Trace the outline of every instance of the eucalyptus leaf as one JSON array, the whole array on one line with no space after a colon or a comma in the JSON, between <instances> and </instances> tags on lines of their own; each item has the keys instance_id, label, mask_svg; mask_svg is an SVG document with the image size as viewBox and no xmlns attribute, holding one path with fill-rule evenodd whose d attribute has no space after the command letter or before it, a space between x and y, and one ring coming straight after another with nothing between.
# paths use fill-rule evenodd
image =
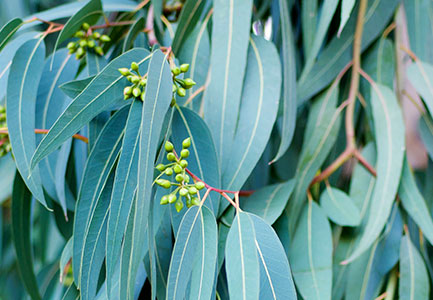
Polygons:
<instances>
[{"instance_id":1,"label":"eucalyptus leaf","mask_svg":"<svg viewBox=\"0 0 433 300\"><path fill-rule=\"evenodd\" d=\"M358 226L361 220L360 211L349 196L342 191L336 188L327 187L320 197L320 202L321 206L330 219L336 223L342 226Z\"/></svg>"},{"instance_id":2,"label":"eucalyptus leaf","mask_svg":"<svg viewBox=\"0 0 433 300\"><path fill-rule=\"evenodd\" d=\"M20 18L16 18L11 20L0 29L0 52L8 42L13 36L23 23L23 22Z\"/></svg>"}]
</instances>

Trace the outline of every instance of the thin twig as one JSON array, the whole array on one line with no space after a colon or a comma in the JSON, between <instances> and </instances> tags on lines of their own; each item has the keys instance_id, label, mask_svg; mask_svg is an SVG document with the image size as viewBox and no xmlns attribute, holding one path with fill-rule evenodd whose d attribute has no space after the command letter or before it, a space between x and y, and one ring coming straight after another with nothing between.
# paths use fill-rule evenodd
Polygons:
<instances>
[{"instance_id":1,"label":"thin twig","mask_svg":"<svg viewBox=\"0 0 433 300\"><path fill-rule=\"evenodd\" d=\"M88 143L88 138L84 136L77 134L76 134L72 136L74 138L82 141L86 143ZM33 131L37 134L48 134L49 132L49 130L45 129L36 129ZM7 127L3 127L5 128L0 128L0 134L5 134L9 135L9 132Z\"/></svg>"},{"instance_id":2,"label":"thin twig","mask_svg":"<svg viewBox=\"0 0 433 300\"><path fill-rule=\"evenodd\" d=\"M184 105L188 105L195 97L205 90L206 86L207 85L204 85L202 86L196 90L191 95L184 104Z\"/></svg>"}]
</instances>

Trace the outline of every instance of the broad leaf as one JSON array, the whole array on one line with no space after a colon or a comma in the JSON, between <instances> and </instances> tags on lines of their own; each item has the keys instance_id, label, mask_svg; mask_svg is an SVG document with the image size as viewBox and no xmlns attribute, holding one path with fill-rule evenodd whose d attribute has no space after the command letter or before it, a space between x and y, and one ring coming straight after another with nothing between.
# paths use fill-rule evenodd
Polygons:
<instances>
[{"instance_id":1,"label":"broad leaf","mask_svg":"<svg viewBox=\"0 0 433 300\"><path fill-rule=\"evenodd\" d=\"M328 187L328 185L326 189L322 194L320 198L320 204L324 211L333 222L342 226L358 226L361 220L360 213L358 208L353 201L347 194L340 190L336 188Z\"/></svg>"}]
</instances>

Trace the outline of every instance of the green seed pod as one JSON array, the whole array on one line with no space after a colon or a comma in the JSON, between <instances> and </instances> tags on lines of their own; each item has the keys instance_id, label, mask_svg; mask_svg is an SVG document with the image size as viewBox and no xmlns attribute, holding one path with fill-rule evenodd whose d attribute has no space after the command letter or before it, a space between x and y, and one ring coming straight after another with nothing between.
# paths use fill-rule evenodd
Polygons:
<instances>
[{"instance_id":1,"label":"green seed pod","mask_svg":"<svg viewBox=\"0 0 433 300\"><path fill-rule=\"evenodd\" d=\"M135 97L139 97L141 94L141 89L138 87L134 87L132 91L132 93L134 96Z\"/></svg>"},{"instance_id":2,"label":"green seed pod","mask_svg":"<svg viewBox=\"0 0 433 300\"><path fill-rule=\"evenodd\" d=\"M180 166L182 165L176 164L174 167L174 172L177 174L181 173L183 170L184 169Z\"/></svg>"},{"instance_id":3,"label":"green seed pod","mask_svg":"<svg viewBox=\"0 0 433 300\"><path fill-rule=\"evenodd\" d=\"M169 152L173 151L174 147L172 143L170 141L166 141L165 145L165 149L168 153Z\"/></svg>"},{"instance_id":4,"label":"green seed pod","mask_svg":"<svg viewBox=\"0 0 433 300\"><path fill-rule=\"evenodd\" d=\"M12 150L12 147L10 143L9 142L6 146L6 151L9 152Z\"/></svg>"},{"instance_id":5,"label":"green seed pod","mask_svg":"<svg viewBox=\"0 0 433 300\"><path fill-rule=\"evenodd\" d=\"M130 76L131 73L129 69L127 68L119 68L118 71L122 74L120 75L126 76Z\"/></svg>"},{"instance_id":6,"label":"green seed pod","mask_svg":"<svg viewBox=\"0 0 433 300\"><path fill-rule=\"evenodd\" d=\"M189 194L193 195L197 194L198 190L193 186L188 189Z\"/></svg>"},{"instance_id":7,"label":"green seed pod","mask_svg":"<svg viewBox=\"0 0 433 300\"><path fill-rule=\"evenodd\" d=\"M189 137L185 139L184 139L182 143L182 147L185 149L190 147L191 145L191 138Z\"/></svg>"},{"instance_id":8,"label":"green seed pod","mask_svg":"<svg viewBox=\"0 0 433 300\"><path fill-rule=\"evenodd\" d=\"M94 48L96 53L102 56L104 54L103 51L102 47L98 46Z\"/></svg>"},{"instance_id":9,"label":"green seed pod","mask_svg":"<svg viewBox=\"0 0 433 300\"><path fill-rule=\"evenodd\" d=\"M1 105L0 106L0 113L5 113L6 111L6 110L5 106Z\"/></svg>"},{"instance_id":10,"label":"green seed pod","mask_svg":"<svg viewBox=\"0 0 433 300\"><path fill-rule=\"evenodd\" d=\"M127 96L131 96L132 91L132 87L128 86L124 88L124 95Z\"/></svg>"},{"instance_id":11,"label":"green seed pod","mask_svg":"<svg viewBox=\"0 0 433 300\"><path fill-rule=\"evenodd\" d=\"M188 183L190 182L190 178L186 173L184 176L184 180L187 184Z\"/></svg>"},{"instance_id":12,"label":"green seed pod","mask_svg":"<svg viewBox=\"0 0 433 300\"><path fill-rule=\"evenodd\" d=\"M90 25L87 23L83 23L82 25L82 29L86 31L90 28Z\"/></svg>"},{"instance_id":13,"label":"green seed pod","mask_svg":"<svg viewBox=\"0 0 433 300\"><path fill-rule=\"evenodd\" d=\"M179 201L176 201L175 206L176 210L178 213L182 210L184 205L182 201L181 200L177 200Z\"/></svg>"},{"instance_id":14,"label":"green seed pod","mask_svg":"<svg viewBox=\"0 0 433 300\"><path fill-rule=\"evenodd\" d=\"M173 97L170 104L170 107L173 107L176 103L176 99Z\"/></svg>"},{"instance_id":15,"label":"green seed pod","mask_svg":"<svg viewBox=\"0 0 433 300\"><path fill-rule=\"evenodd\" d=\"M179 67L175 67L171 70L173 74L173 75L177 76L178 75L182 72L181 71Z\"/></svg>"},{"instance_id":16,"label":"green seed pod","mask_svg":"<svg viewBox=\"0 0 433 300\"><path fill-rule=\"evenodd\" d=\"M188 190L187 189L183 187L183 188L180 189L179 193L181 196L185 196L188 195Z\"/></svg>"},{"instance_id":17,"label":"green seed pod","mask_svg":"<svg viewBox=\"0 0 433 300\"><path fill-rule=\"evenodd\" d=\"M110 42L111 40L111 38L110 37L106 35L102 35L100 38L100 41L105 42L103 43Z\"/></svg>"},{"instance_id":18,"label":"green seed pod","mask_svg":"<svg viewBox=\"0 0 433 300\"><path fill-rule=\"evenodd\" d=\"M145 89L141 94L140 98L144 103L145 99L145 94L146 96Z\"/></svg>"},{"instance_id":19,"label":"green seed pod","mask_svg":"<svg viewBox=\"0 0 433 300\"><path fill-rule=\"evenodd\" d=\"M148 79L145 78L141 79L139 84L142 86L146 86L147 82L147 80Z\"/></svg>"},{"instance_id":20,"label":"green seed pod","mask_svg":"<svg viewBox=\"0 0 433 300\"><path fill-rule=\"evenodd\" d=\"M87 47L88 44L86 40L80 40L79 45L81 45L79 46L83 48Z\"/></svg>"},{"instance_id":21,"label":"green seed pod","mask_svg":"<svg viewBox=\"0 0 433 300\"><path fill-rule=\"evenodd\" d=\"M163 164L158 164L155 168L161 172L163 172L166 168L167 167Z\"/></svg>"},{"instance_id":22,"label":"green seed pod","mask_svg":"<svg viewBox=\"0 0 433 300\"><path fill-rule=\"evenodd\" d=\"M171 168L167 168L165 171L165 173L166 175L171 176L173 173L173 169Z\"/></svg>"},{"instance_id":23,"label":"green seed pod","mask_svg":"<svg viewBox=\"0 0 433 300\"><path fill-rule=\"evenodd\" d=\"M167 160L171 161L175 161L176 159L176 155L175 157L174 153L171 153L171 152L167 154Z\"/></svg>"},{"instance_id":24,"label":"green seed pod","mask_svg":"<svg viewBox=\"0 0 433 300\"><path fill-rule=\"evenodd\" d=\"M160 186L163 186L164 185L166 180L164 179L157 179L155 183Z\"/></svg>"},{"instance_id":25,"label":"green seed pod","mask_svg":"<svg viewBox=\"0 0 433 300\"><path fill-rule=\"evenodd\" d=\"M101 36L99 32L93 32L92 37L97 40L101 37L99 36Z\"/></svg>"},{"instance_id":26,"label":"green seed pod","mask_svg":"<svg viewBox=\"0 0 433 300\"><path fill-rule=\"evenodd\" d=\"M177 196L174 194L170 194L168 197L168 201L169 203L173 203L177 200Z\"/></svg>"},{"instance_id":27,"label":"green seed pod","mask_svg":"<svg viewBox=\"0 0 433 300\"><path fill-rule=\"evenodd\" d=\"M132 80L131 78L132 83L137 84L140 82L140 77L136 75L132 76Z\"/></svg>"},{"instance_id":28,"label":"green seed pod","mask_svg":"<svg viewBox=\"0 0 433 300\"><path fill-rule=\"evenodd\" d=\"M189 209L192 205L192 202L190 197L187 197L186 204L186 205Z\"/></svg>"},{"instance_id":29,"label":"green seed pod","mask_svg":"<svg viewBox=\"0 0 433 300\"><path fill-rule=\"evenodd\" d=\"M197 190L201 190L205 187L205 183L201 181L199 181L195 183L195 188L196 186Z\"/></svg>"},{"instance_id":30,"label":"green seed pod","mask_svg":"<svg viewBox=\"0 0 433 300\"><path fill-rule=\"evenodd\" d=\"M74 35L74 37L79 38L83 38L85 36L85 32L83 31L77 31Z\"/></svg>"},{"instance_id":31,"label":"green seed pod","mask_svg":"<svg viewBox=\"0 0 433 300\"><path fill-rule=\"evenodd\" d=\"M187 72L189 68L189 64L182 64L180 67L181 72L183 73Z\"/></svg>"},{"instance_id":32,"label":"green seed pod","mask_svg":"<svg viewBox=\"0 0 433 300\"><path fill-rule=\"evenodd\" d=\"M169 197L166 195L162 196L162 197L160 201L160 204L163 205L168 204L169 202Z\"/></svg>"},{"instance_id":33,"label":"green seed pod","mask_svg":"<svg viewBox=\"0 0 433 300\"><path fill-rule=\"evenodd\" d=\"M169 189L171 186L171 182L167 180L166 179L162 187L166 188L164 189Z\"/></svg>"},{"instance_id":34,"label":"green seed pod","mask_svg":"<svg viewBox=\"0 0 433 300\"><path fill-rule=\"evenodd\" d=\"M182 168L186 168L188 166L188 162L185 160L181 160L179 163Z\"/></svg>"},{"instance_id":35,"label":"green seed pod","mask_svg":"<svg viewBox=\"0 0 433 300\"><path fill-rule=\"evenodd\" d=\"M177 86L176 84L173 84L172 88L172 92L175 93L176 92L178 87Z\"/></svg>"},{"instance_id":36,"label":"green seed pod","mask_svg":"<svg viewBox=\"0 0 433 300\"><path fill-rule=\"evenodd\" d=\"M182 153L180 153L182 158L186 158L188 157L190 153L188 149L184 149L180 152Z\"/></svg>"},{"instance_id":37,"label":"green seed pod","mask_svg":"<svg viewBox=\"0 0 433 300\"><path fill-rule=\"evenodd\" d=\"M200 201L198 197L193 197L191 200L193 206L197 206L200 205Z\"/></svg>"},{"instance_id":38,"label":"green seed pod","mask_svg":"<svg viewBox=\"0 0 433 300\"><path fill-rule=\"evenodd\" d=\"M76 58L79 59L80 59L84 56L85 52L83 48L79 47L76 52Z\"/></svg>"},{"instance_id":39,"label":"green seed pod","mask_svg":"<svg viewBox=\"0 0 433 300\"><path fill-rule=\"evenodd\" d=\"M130 94L128 95L124 94L124 100L127 100L133 96Z\"/></svg>"},{"instance_id":40,"label":"green seed pod","mask_svg":"<svg viewBox=\"0 0 433 300\"><path fill-rule=\"evenodd\" d=\"M138 71L139 67L139 66L136 62L132 62L131 65L131 69L135 71Z\"/></svg>"},{"instance_id":41,"label":"green seed pod","mask_svg":"<svg viewBox=\"0 0 433 300\"><path fill-rule=\"evenodd\" d=\"M89 48L94 48L95 46L95 41L93 40L89 40L87 44Z\"/></svg>"},{"instance_id":42,"label":"green seed pod","mask_svg":"<svg viewBox=\"0 0 433 300\"><path fill-rule=\"evenodd\" d=\"M175 178L176 181L178 182L182 182L184 180L184 176L181 174L177 174Z\"/></svg>"},{"instance_id":43,"label":"green seed pod","mask_svg":"<svg viewBox=\"0 0 433 300\"><path fill-rule=\"evenodd\" d=\"M132 81L133 75L128 75L127 78L128 81L132 83Z\"/></svg>"},{"instance_id":44,"label":"green seed pod","mask_svg":"<svg viewBox=\"0 0 433 300\"><path fill-rule=\"evenodd\" d=\"M177 93L180 97L184 97L186 94L186 92L184 88L180 87L177 89Z\"/></svg>"},{"instance_id":45,"label":"green seed pod","mask_svg":"<svg viewBox=\"0 0 433 300\"><path fill-rule=\"evenodd\" d=\"M184 79L184 85L186 89L190 89L192 87L197 83L195 82L190 78L186 78L188 79Z\"/></svg>"},{"instance_id":46,"label":"green seed pod","mask_svg":"<svg viewBox=\"0 0 433 300\"><path fill-rule=\"evenodd\" d=\"M69 42L67 45L67 49L72 50L70 49L75 49L76 47L76 43L74 42Z\"/></svg>"}]
</instances>

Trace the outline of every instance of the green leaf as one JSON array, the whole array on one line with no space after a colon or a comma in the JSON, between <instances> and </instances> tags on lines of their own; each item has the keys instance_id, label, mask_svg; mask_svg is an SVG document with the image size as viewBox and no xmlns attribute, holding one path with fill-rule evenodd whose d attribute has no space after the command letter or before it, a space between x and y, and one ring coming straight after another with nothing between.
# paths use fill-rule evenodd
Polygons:
<instances>
[{"instance_id":1,"label":"green leaf","mask_svg":"<svg viewBox=\"0 0 433 300\"><path fill-rule=\"evenodd\" d=\"M59 87L68 97L72 98L76 98L89 84L95 77L96 76L92 76L82 79L73 80L65 83L59 86Z\"/></svg>"},{"instance_id":2,"label":"green leaf","mask_svg":"<svg viewBox=\"0 0 433 300\"><path fill-rule=\"evenodd\" d=\"M30 297L34 300L42 299L39 292L33 267L34 267L32 251L31 236L31 229L32 225L31 210L32 203L31 198L32 196L18 172L17 171L13 185L12 204L11 212L12 216L12 238L17 258L17 266L24 285Z\"/></svg>"},{"instance_id":3,"label":"green leaf","mask_svg":"<svg viewBox=\"0 0 433 300\"><path fill-rule=\"evenodd\" d=\"M213 136L219 158L219 161L222 171L228 162L230 157L238 116L241 99L242 87L247 59L248 47L248 41L250 34L252 4L252 0L229 1L221 0L217 0L213 2L212 33L212 47L210 60L211 64L211 79L205 98L204 116Z\"/></svg>"},{"instance_id":4,"label":"green leaf","mask_svg":"<svg viewBox=\"0 0 433 300\"><path fill-rule=\"evenodd\" d=\"M296 285L300 294L305 300L314 299L331 299L332 273L332 237L330 225L325 215L320 207L314 201L309 201L303 212L289 251L289 259Z\"/></svg>"},{"instance_id":5,"label":"green leaf","mask_svg":"<svg viewBox=\"0 0 433 300\"><path fill-rule=\"evenodd\" d=\"M269 224L262 219L252 214L248 214L253 224L255 233L255 242L260 263L260 294L259 299L297 299L295 286L294 285L288 260L283 247L274 230Z\"/></svg>"},{"instance_id":6,"label":"green leaf","mask_svg":"<svg viewBox=\"0 0 433 300\"><path fill-rule=\"evenodd\" d=\"M267 144L274 124L278 109L278 102L280 94L281 78L281 70L277 52L273 44L260 37L252 37L250 40L250 47L248 53L248 60L240 110L239 118L232 146L226 145L232 148L225 169L223 167L223 188L230 190L239 190L248 178L261 156Z\"/></svg>"},{"instance_id":7,"label":"green leaf","mask_svg":"<svg viewBox=\"0 0 433 300\"><path fill-rule=\"evenodd\" d=\"M72 263L75 283L80 287L84 256L83 247L86 238L89 233L89 226L95 213L96 206L113 167L117 160L121 148L125 125L129 107L125 107L113 116L104 128L87 160L82 182L80 188L75 211L73 242L73 258Z\"/></svg>"},{"instance_id":8,"label":"green leaf","mask_svg":"<svg viewBox=\"0 0 433 300\"><path fill-rule=\"evenodd\" d=\"M295 179L293 179L286 182L277 184L270 185L262 188L254 192L251 196L241 199L241 206L243 210L253 213L258 216L262 218L270 225L272 225L282 213L285 207L294 188Z\"/></svg>"},{"instance_id":9,"label":"green leaf","mask_svg":"<svg viewBox=\"0 0 433 300\"><path fill-rule=\"evenodd\" d=\"M429 299L429 295L430 287L428 274L423 260L416 247L412 243L409 236L405 235L401 240L400 255L400 264L399 295L399 299L406 299L415 300Z\"/></svg>"},{"instance_id":10,"label":"green leaf","mask_svg":"<svg viewBox=\"0 0 433 300\"><path fill-rule=\"evenodd\" d=\"M366 226L362 233L362 237L358 246L346 262L350 262L369 248L379 236L390 214L393 202L398 190L398 186L402 169L405 145L405 132L402 114L397 100L393 91L386 87L373 82L371 94L372 98L371 102L375 129L375 134L377 146L377 173L376 182L371 201L370 212Z\"/></svg>"},{"instance_id":11,"label":"green leaf","mask_svg":"<svg viewBox=\"0 0 433 300\"><path fill-rule=\"evenodd\" d=\"M134 23L131 27L123 43L122 52L125 52L129 50L133 45L133 43L138 34L145 28L145 19L142 17L137 20Z\"/></svg>"},{"instance_id":12,"label":"green leaf","mask_svg":"<svg viewBox=\"0 0 433 300\"><path fill-rule=\"evenodd\" d=\"M433 159L433 120L431 117L424 113L420 119L418 125L420 137L427 151L427 152L431 159Z\"/></svg>"},{"instance_id":13,"label":"green leaf","mask_svg":"<svg viewBox=\"0 0 433 300\"><path fill-rule=\"evenodd\" d=\"M71 284L66 291L62 298L62 300L75 300L79 299L79 292L74 284Z\"/></svg>"},{"instance_id":14,"label":"green leaf","mask_svg":"<svg viewBox=\"0 0 433 300\"><path fill-rule=\"evenodd\" d=\"M433 65L417 60L409 66L407 70L407 76L411 83L422 98L427 107L432 117L433 113Z\"/></svg>"},{"instance_id":15,"label":"green leaf","mask_svg":"<svg viewBox=\"0 0 433 300\"><path fill-rule=\"evenodd\" d=\"M317 24L318 4L318 0L305 0L302 2L301 9L302 35L303 44L305 48L304 52L305 56L309 57L317 29Z\"/></svg>"},{"instance_id":16,"label":"green leaf","mask_svg":"<svg viewBox=\"0 0 433 300\"><path fill-rule=\"evenodd\" d=\"M126 78L120 75L118 68L130 66L132 61L137 61L144 69L147 64L147 60L150 56L148 51L144 49L133 49L115 59L106 66L86 87L73 101L52 127L49 132L40 143L33 156L31 165L33 169L39 161L60 146L66 140L76 133L98 114L117 104L123 104L123 90L127 82Z\"/></svg>"},{"instance_id":17,"label":"green leaf","mask_svg":"<svg viewBox=\"0 0 433 300\"><path fill-rule=\"evenodd\" d=\"M320 201L321 206L330 219L337 224L343 226L358 226L361 220L360 213L358 208L353 201L347 194L342 191L338 189L327 186L325 191L321 194Z\"/></svg>"},{"instance_id":18,"label":"green leaf","mask_svg":"<svg viewBox=\"0 0 433 300\"><path fill-rule=\"evenodd\" d=\"M221 184L220 179L220 174L218 166L218 161L215 146L209 129L201 117L192 111L186 108L180 108L175 111L173 118L172 134L173 141L177 149L181 149L182 141L190 136L191 140L190 155L188 159L188 169L209 185L219 189ZM211 209L214 214L218 216L219 200L219 194L211 193L204 205Z\"/></svg>"},{"instance_id":19,"label":"green leaf","mask_svg":"<svg viewBox=\"0 0 433 300\"><path fill-rule=\"evenodd\" d=\"M181 48L186 39L193 29L199 20L204 7L206 2L205 0L187 0L183 5L179 19L175 35L172 42L172 48L174 53L178 55L178 52Z\"/></svg>"},{"instance_id":20,"label":"green leaf","mask_svg":"<svg viewBox=\"0 0 433 300\"><path fill-rule=\"evenodd\" d=\"M0 172L2 175L0 178L0 205L7 199L11 196L12 190L12 186L16 171L16 166L11 154L8 154L0 159ZM1 250L0 253L1 255Z\"/></svg>"},{"instance_id":21,"label":"green leaf","mask_svg":"<svg viewBox=\"0 0 433 300\"><path fill-rule=\"evenodd\" d=\"M19 18L14 18L4 25L0 30L0 52L16 32L21 26L24 22Z\"/></svg>"},{"instance_id":22,"label":"green leaf","mask_svg":"<svg viewBox=\"0 0 433 300\"><path fill-rule=\"evenodd\" d=\"M101 72L103 68L107 65L107 61L104 57L94 53L90 52L89 51L86 55L87 65L87 72L89 77L94 76Z\"/></svg>"},{"instance_id":23,"label":"green leaf","mask_svg":"<svg viewBox=\"0 0 433 300\"><path fill-rule=\"evenodd\" d=\"M36 146L36 140L34 131L35 127L35 108L38 85L42 74L45 56L45 47L42 39L34 39L23 44L17 52L12 62L8 81L6 105L7 105L7 122L10 140L17 167L24 181L31 192L43 205L47 207L42 188L41 180L38 167L31 173L30 168L30 160Z\"/></svg>"},{"instance_id":24,"label":"green leaf","mask_svg":"<svg viewBox=\"0 0 433 300\"><path fill-rule=\"evenodd\" d=\"M59 265L60 277L60 282L63 282L64 275L67 273L66 267L71 267L67 265L71 261L73 250L73 243L72 245L73 240L71 237L67 242L63 249L61 256Z\"/></svg>"},{"instance_id":25,"label":"green leaf","mask_svg":"<svg viewBox=\"0 0 433 300\"><path fill-rule=\"evenodd\" d=\"M234 220L227 237L225 251L226 269L230 299L237 299L250 300L259 299L260 281L260 267L256 248L254 227L252 219L249 214L239 211Z\"/></svg>"},{"instance_id":26,"label":"green leaf","mask_svg":"<svg viewBox=\"0 0 433 300\"><path fill-rule=\"evenodd\" d=\"M406 158L403 168L402 178L400 184L398 192L400 198L403 206L410 216L414 221L421 229L423 234L429 242L433 245L433 222L429 210L423 197L418 188L408 162Z\"/></svg>"},{"instance_id":27,"label":"green leaf","mask_svg":"<svg viewBox=\"0 0 433 300\"><path fill-rule=\"evenodd\" d=\"M282 123L281 142L276 155L271 162L274 162L281 158L290 146L294 134L296 123L297 106L296 95L296 67L295 54L294 39L291 27L291 23L290 14L287 1L283 0L279 0L282 46L282 77L283 81L282 90L282 95L281 99L283 110Z\"/></svg>"},{"instance_id":28,"label":"green leaf","mask_svg":"<svg viewBox=\"0 0 433 300\"><path fill-rule=\"evenodd\" d=\"M112 280L114 271L119 262L119 258L123 236L126 230L127 223L133 200L136 191L137 181L140 130L140 126L142 114L142 102L139 100L134 100L130 108L126 125L124 138L122 144L122 150L116 172L110 208L110 213L108 221L106 255L107 283L107 290L111 292L111 288L114 283Z\"/></svg>"},{"instance_id":29,"label":"green leaf","mask_svg":"<svg viewBox=\"0 0 433 300\"><path fill-rule=\"evenodd\" d=\"M125 253L130 252L130 256L125 261L123 255L121 263L122 267L125 271L121 276L121 281L125 280L128 282L127 287L121 290L121 299L133 299L133 289L138 267L144 255L143 243L145 238L145 231L149 209L149 204L152 192L151 188L153 179L154 167L154 163L156 156L159 139L163 124L165 115L169 107L172 97L172 79L170 69L165 57L161 51L158 50L153 53L149 66L148 79L142 113L141 126L141 134L139 147L138 178L139 178L137 192L136 203L132 228L133 228L133 235L131 240L125 240L122 248ZM127 275L126 279L122 275Z\"/></svg>"},{"instance_id":30,"label":"green leaf","mask_svg":"<svg viewBox=\"0 0 433 300\"><path fill-rule=\"evenodd\" d=\"M340 19L340 23L338 31L338 36L340 35L347 22L348 21L354 7L356 1L354 0L342 0L341 15Z\"/></svg>"}]
</instances>

